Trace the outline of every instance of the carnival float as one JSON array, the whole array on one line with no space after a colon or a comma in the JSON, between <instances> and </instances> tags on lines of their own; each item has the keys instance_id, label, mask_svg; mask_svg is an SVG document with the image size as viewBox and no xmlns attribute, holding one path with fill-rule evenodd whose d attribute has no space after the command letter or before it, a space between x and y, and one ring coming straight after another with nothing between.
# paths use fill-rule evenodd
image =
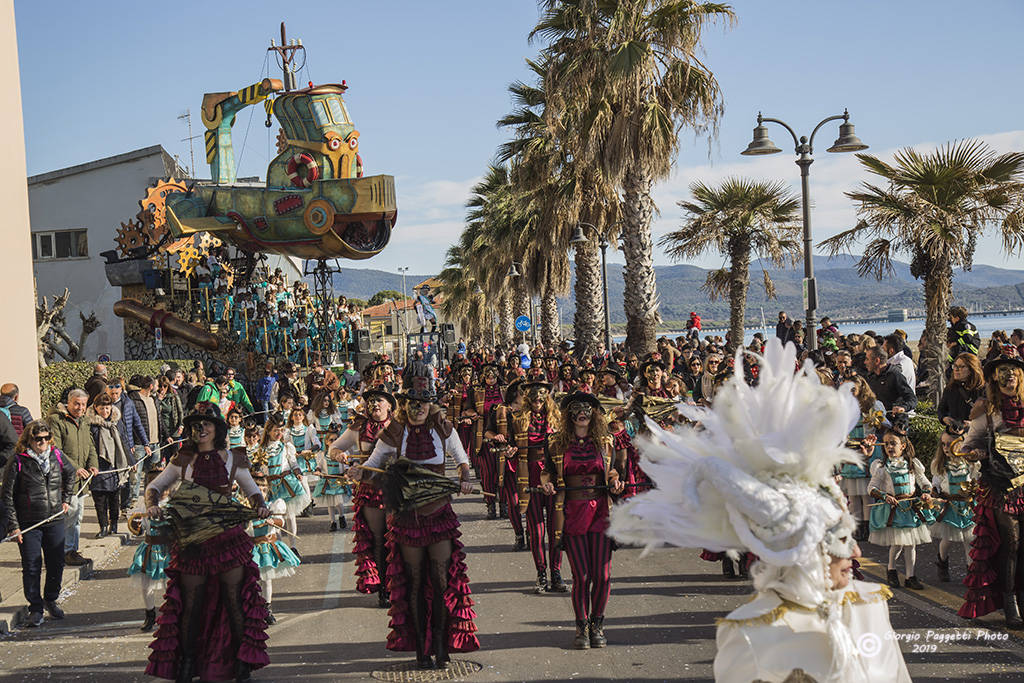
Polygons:
<instances>
[{"instance_id":1,"label":"carnival float","mask_svg":"<svg viewBox=\"0 0 1024 683\"><path fill-rule=\"evenodd\" d=\"M123 299L114 306L115 314L125 319L126 358L164 356L163 347L174 346L173 355L209 356L214 350L232 362L250 365L270 357L305 361L311 351L337 358L349 351L333 306L332 274L338 272L337 259L361 260L373 257L387 246L398 214L392 175L364 176L359 134L343 99L348 87L345 81L295 88L296 58L305 54L301 41L289 40L281 23L281 45L270 46L282 70L283 79L267 78L235 91L204 94L200 110L210 180L168 178L151 187L139 202L140 211L116 230L116 249L104 253L109 284L122 287ZM277 154L268 164L265 183L238 179L231 131L240 111L262 103L268 128L278 123ZM269 254L303 261L302 273L313 279L313 293L296 308L299 286L286 292L288 320L278 313L281 291L266 292L271 270L264 265Z\"/></svg>"}]
</instances>

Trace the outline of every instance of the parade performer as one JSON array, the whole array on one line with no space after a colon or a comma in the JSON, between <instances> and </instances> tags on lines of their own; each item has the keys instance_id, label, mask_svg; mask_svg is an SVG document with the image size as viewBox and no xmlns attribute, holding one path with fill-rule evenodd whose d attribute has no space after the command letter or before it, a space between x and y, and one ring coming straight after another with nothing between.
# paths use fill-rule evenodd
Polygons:
<instances>
[{"instance_id":1,"label":"parade performer","mask_svg":"<svg viewBox=\"0 0 1024 683\"><path fill-rule=\"evenodd\" d=\"M143 537L134 554L132 562L127 571L128 576L138 576L145 608L145 616L140 631L149 632L155 627L157 618L156 603L163 597L166 587L166 576L165 572L170 560L168 549L171 538L171 533L166 520L150 519L143 510L129 518L129 529L137 536ZM146 472L146 487L164 470L155 468Z\"/></svg>"},{"instance_id":2,"label":"parade performer","mask_svg":"<svg viewBox=\"0 0 1024 683\"><path fill-rule=\"evenodd\" d=\"M272 611L273 583L274 579L295 575L295 568L301 564L301 560L284 541L280 539L276 530L284 527L285 503L279 499L268 504L271 514L270 518L254 520L252 524L252 534L254 542L253 553L253 560L259 569L261 591L266 604L266 625L276 624L276 619ZM265 476L257 475L254 479L265 497L269 494L269 488Z\"/></svg>"},{"instance_id":3,"label":"parade performer","mask_svg":"<svg viewBox=\"0 0 1024 683\"><path fill-rule=\"evenodd\" d=\"M861 418L848 437L848 445L859 450L865 458L866 466L851 462L844 463L840 469L841 481L841 488L848 498L852 515L858 522L858 528L855 534L856 540L863 541L868 540L869 528L869 516L873 500L869 493L869 465L882 456L882 447L878 440L878 433L891 426L885 418L885 410L865 380L859 376L855 376L849 384L861 410Z\"/></svg>"},{"instance_id":4,"label":"parade performer","mask_svg":"<svg viewBox=\"0 0 1024 683\"><path fill-rule=\"evenodd\" d=\"M353 521L356 587L360 593L378 593L378 605L385 608L388 604L388 596L384 581L386 574L386 515L380 486L373 477L368 477L359 484L353 499ZM398 405L391 393L372 389L363 392L362 397L366 412L355 414L348 429L330 445L329 450L350 454L349 460L354 460L358 463L370 455L380 434L390 424L392 412Z\"/></svg>"},{"instance_id":5,"label":"parade performer","mask_svg":"<svg viewBox=\"0 0 1024 683\"><path fill-rule=\"evenodd\" d=\"M228 433L228 447L232 448L244 446L244 427L242 426L243 416L241 410L234 406L227 414L227 421L229 426Z\"/></svg>"},{"instance_id":6,"label":"parade performer","mask_svg":"<svg viewBox=\"0 0 1024 683\"><path fill-rule=\"evenodd\" d=\"M566 394L571 393L575 388L577 383L575 367L570 363L564 363L558 370L556 378L553 381L554 392Z\"/></svg>"},{"instance_id":7,"label":"parade performer","mask_svg":"<svg viewBox=\"0 0 1024 683\"><path fill-rule=\"evenodd\" d=\"M309 504L311 500L302 483L302 474L296 459L295 446L286 438L285 424L280 414L273 414L268 418L260 445L260 453L257 457L266 464L266 472L271 494L270 501L283 500L286 506L285 516L288 530L293 534L297 534L297 523L296 518ZM296 550L294 544L291 549ZM294 543L294 537L290 540Z\"/></svg>"},{"instance_id":8,"label":"parade performer","mask_svg":"<svg viewBox=\"0 0 1024 683\"><path fill-rule=\"evenodd\" d=\"M309 517L312 504L312 494L311 489L315 482L316 477L315 473L318 463L317 455L322 446L318 436L316 428L309 423L305 411L297 408L291 412L288 419L288 428L285 434L286 440L290 441L295 450L296 460L302 473L301 482L306 494L310 501L306 508L299 514L303 517Z\"/></svg>"},{"instance_id":9,"label":"parade performer","mask_svg":"<svg viewBox=\"0 0 1024 683\"><path fill-rule=\"evenodd\" d=\"M560 414L550 394L550 383L534 381L522 383L520 390L525 394L524 406L514 414L514 424L517 452L517 480L519 500L519 512L526 515L530 547L537 573L536 592L568 592L560 572L562 556L561 550L554 541L553 532L556 527L555 518L555 501L551 496L540 494L531 495L531 491L541 486L540 474L550 467L548 447L549 438L561 421ZM549 585L547 575L550 567L551 581ZM545 549L550 557L545 558Z\"/></svg>"},{"instance_id":10,"label":"parade performer","mask_svg":"<svg viewBox=\"0 0 1024 683\"><path fill-rule=\"evenodd\" d=\"M664 381L667 370L663 363L659 360L651 358L647 360L641 365L640 370L641 378L633 392L656 398L672 398L670 394L664 386Z\"/></svg>"},{"instance_id":11,"label":"parade performer","mask_svg":"<svg viewBox=\"0 0 1024 683\"><path fill-rule=\"evenodd\" d=\"M394 512L389 521L388 544L388 588L392 605L387 648L396 651L416 651L418 668L448 668L449 652L470 652L479 649L471 599L459 522L452 508L450 494L409 510ZM461 494L473 492L469 477L469 461L459 439L429 389L412 387L399 397L403 402L395 418L381 434L372 454L365 464L365 468L382 468L402 458L443 476L446 454L456 462L459 472Z\"/></svg>"},{"instance_id":12,"label":"parade performer","mask_svg":"<svg viewBox=\"0 0 1024 683\"><path fill-rule=\"evenodd\" d=\"M981 463L980 484L974 520L975 527L971 553L973 561L964 582L968 587L964 604L957 613L962 617L977 618L1002 607L1008 626L1020 628L1024 623L1019 610L1024 599L1024 465L1024 360L1010 356L999 356L984 365L985 389L984 408L971 421L963 447L971 459Z\"/></svg>"},{"instance_id":13,"label":"parade performer","mask_svg":"<svg viewBox=\"0 0 1024 683\"><path fill-rule=\"evenodd\" d=\"M495 407L503 402L503 392L498 383L500 367L493 364L486 364L481 366L479 373L480 383L473 391L472 398L476 417L473 422L472 445L476 458L477 469L482 490L485 494L486 518L490 520L497 519L496 505L498 485L498 455L485 440L485 422Z\"/></svg>"},{"instance_id":14,"label":"parade performer","mask_svg":"<svg viewBox=\"0 0 1024 683\"><path fill-rule=\"evenodd\" d=\"M874 544L889 547L887 581L891 587L900 587L896 563L899 553L903 551L906 571L905 587L917 590L924 589L915 574L916 546L931 542L928 525L935 518L928 504L931 499L931 483L927 478L923 464L909 452L909 439L891 429L882 437L883 457L871 464L870 494L878 503L871 508L869 541Z\"/></svg>"},{"instance_id":15,"label":"parade performer","mask_svg":"<svg viewBox=\"0 0 1024 683\"><path fill-rule=\"evenodd\" d=\"M601 385L596 393L600 396L615 399L620 401L624 401L626 397L619 386L622 379L621 373L615 366L610 366L602 370L601 375Z\"/></svg>"},{"instance_id":16,"label":"parade performer","mask_svg":"<svg viewBox=\"0 0 1024 683\"><path fill-rule=\"evenodd\" d=\"M940 503L939 511L930 529L931 537L939 539L937 566L940 582L950 582L949 565L949 548L954 543L961 543L967 565L971 564L970 547L974 525L974 495L980 467L977 463L970 463L955 449L963 439L962 435L951 433L948 427L941 437L931 464L933 495Z\"/></svg>"},{"instance_id":17,"label":"parade performer","mask_svg":"<svg viewBox=\"0 0 1024 683\"><path fill-rule=\"evenodd\" d=\"M885 603L891 593L887 587L851 580L852 560L861 554L852 536L855 526L832 472L851 455L843 445L860 412L848 390L822 386L809 362L794 374L796 348L773 338L768 343L757 388L745 385L742 376L731 378L716 396L712 408L682 407L685 416L702 424L700 429L684 426L671 433L652 425L653 439L643 445L643 465L658 487L612 510L611 537L651 548L662 544L756 553L760 560L751 567L756 595L719 622L714 667L715 680L721 683L810 680L833 683L910 682ZM872 653L858 649L867 633L878 646Z\"/></svg>"},{"instance_id":18,"label":"parade performer","mask_svg":"<svg viewBox=\"0 0 1024 683\"><path fill-rule=\"evenodd\" d=\"M242 523L227 527L208 541L183 545L178 540L171 546L171 559L166 569L167 587L146 672L150 675L178 681L191 681L195 674L204 680L250 680L249 671L268 665L265 628L266 608L259 587L259 572L252 560L252 542ZM145 496L148 516L153 520L163 517L159 501L164 492L180 481L187 481L228 497L235 481L260 519L264 519L271 514L249 471L249 463L242 449L226 450L227 425L215 403L201 402L184 421L186 432L191 435L161 474L146 487Z\"/></svg>"},{"instance_id":19,"label":"parade performer","mask_svg":"<svg viewBox=\"0 0 1024 683\"><path fill-rule=\"evenodd\" d=\"M564 397L561 402L562 421L559 430L551 440L552 470L542 471L540 477L545 494L556 496L556 507L563 507L562 529L555 529L555 542L561 541L566 550L573 576L572 597L576 629L573 645L576 649L601 648L607 644L603 629L604 613L610 594L610 565L613 541L605 535L609 521L610 494L619 494L624 490L620 475L612 461L612 442L600 402L591 394L575 392Z\"/></svg>"},{"instance_id":20,"label":"parade performer","mask_svg":"<svg viewBox=\"0 0 1024 683\"><path fill-rule=\"evenodd\" d=\"M507 514L515 536L513 550L520 551L527 548L519 503L517 484L517 470L518 460L514 428L515 414L523 408L524 398L521 389L522 380L515 380L505 390L503 404L494 406L487 418L485 437L489 444L489 450L497 457L498 490L503 516Z\"/></svg>"},{"instance_id":21,"label":"parade performer","mask_svg":"<svg viewBox=\"0 0 1024 683\"><path fill-rule=\"evenodd\" d=\"M627 499L652 487L653 485L650 479L640 466L638 449L636 448L630 435L625 420L613 416L609 423L608 428L613 440L613 444L615 468L620 474L626 487L621 494L621 499Z\"/></svg>"},{"instance_id":22,"label":"parade performer","mask_svg":"<svg viewBox=\"0 0 1024 683\"><path fill-rule=\"evenodd\" d=\"M330 532L336 532L340 526L343 530L347 526L344 514L344 506L350 495L350 487L343 479L344 468L347 464L348 460L344 453L330 448L330 444L334 443L343 431L340 424L334 423L327 427L324 442L328 447L318 455L318 472L321 476L314 489L313 494L315 502L327 508L331 519Z\"/></svg>"},{"instance_id":23,"label":"parade performer","mask_svg":"<svg viewBox=\"0 0 1024 683\"><path fill-rule=\"evenodd\" d=\"M448 404L449 410L449 418L456 429L460 440L479 477L479 468L475 458L474 439L474 426L478 418L474 397L473 381L474 373L472 365L465 363L453 369L451 376L452 386L449 392Z\"/></svg>"}]
</instances>

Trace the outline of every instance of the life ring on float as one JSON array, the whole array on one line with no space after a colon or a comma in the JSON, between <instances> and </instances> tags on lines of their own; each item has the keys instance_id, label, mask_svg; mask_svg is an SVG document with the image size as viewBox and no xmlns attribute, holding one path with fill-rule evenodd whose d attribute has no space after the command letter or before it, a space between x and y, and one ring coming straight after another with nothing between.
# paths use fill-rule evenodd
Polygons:
<instances>
[{"instance_id":1,"label":"life ring on float","mask_svg":"<svg viewBox=\"0 0 1024 683\"><path fill-rule=\"evenodd\" d=\"M319 169L317 163L309 153L301 152L293 155L289 161L286 168L287 173L290 180L293 185L300 188L307 188L319 178Z\"/></svg>"}]
</instances>

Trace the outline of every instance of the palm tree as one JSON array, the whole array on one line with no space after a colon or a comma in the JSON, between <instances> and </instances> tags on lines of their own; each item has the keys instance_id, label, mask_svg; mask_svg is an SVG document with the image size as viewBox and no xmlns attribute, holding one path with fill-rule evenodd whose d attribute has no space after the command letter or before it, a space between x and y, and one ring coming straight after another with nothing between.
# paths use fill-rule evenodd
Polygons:
<instances>
[{"instance_id":1,"label":"palm tree","mask_svg":"<svg viewBox=\"0 0 1024 683\"><path fill-rule=\"evenodd\" d=\"M650 195L654 181L668 177L678 150L678 138L683 126L714 134L722 109L721 93L714 75L697 57L703 27L719 20L732 21L735 15L727 4L689 0L543 0L544 14L531 35L549 39L550 66L546 78L550 116L573 123L560 132L567 152L577 163L600 165L609 181L621 191L621 244L626 261L624 303L627 316L627 347L637 352L653 351L659 304L653 266L651 222L655 208Z\"/></svg>"},{"instance_id":2,"label":"palm tree","mask_svg":"<svg viewBox=\"0 0 1024 683\"><path fill-rule=\"evenodd\" d=\"M468 239L472 237L470 231L464 231L458 243L448 248L446 255L445 266L438 276L442 283L440 290L444 298L440 305L441 313L449 320L457 320L462 334L470 338L484 338L491 330L493 326L488 302L484 291L478 286Z\"/></svg>"},{"instance_id":3,"label":"palm tree","mask_svg":"<svg viewBox=\"0 0 1024 683\"><path fill-rule=\"evenodd\" d=\"M909 148L897 152L891 165L869 154L856 155L865 169L884 180L883 187L864 182L858 190L845 194L859 204L857 225L821 243L832 255L849 251L855 243L868 239L857 268L861 275L872 274L879 279L893 271L892 258L899 253L910 257L913 277L923 280L926 314L925 345L920 362L937 381L929 389L936 397L942 392L945 322L952 299L953 268L971 269L977 239L990 227L1001 237L1005 254L1019 254L1024 244L1024 153L1016 152L998 155L987 145L979 140L962 140L946 144L926 155Z\"/></svg>"},{"instance_id":4,"label":"palm tree","mask_svg":"<svg viewBox=\"0 0 1024 683\"><path fill-rule=\"evenodd\" d=\"M677 202L684 214L684 222L681 228L662 237L658 244L666 247L667 254L675 260L693 258L708 251L715 251L727 259L730 266L709 272L704 288L712 300L728 295L730 303L730 341L734 348L743 345L745 312L751 257L755 255L781 267L786 261L795 262L802 252L800 243L801 229L798 219L799 201L782 182L762 182L739 178L729 178L716 188L697 181L690 185L693 200ZM764 288L769 298L775 298L775 287L767 271L762 268Z\"/></svg>"}]
</instances>

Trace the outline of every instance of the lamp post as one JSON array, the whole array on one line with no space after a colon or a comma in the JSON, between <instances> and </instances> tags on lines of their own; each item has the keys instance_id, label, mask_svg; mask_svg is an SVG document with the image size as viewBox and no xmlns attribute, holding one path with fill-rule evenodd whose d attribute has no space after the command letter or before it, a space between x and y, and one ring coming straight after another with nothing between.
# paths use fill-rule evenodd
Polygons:
<instances>
[{"instance_id":1,"label":"lamp post","mask_svg":"<svg viewBox=\"0 0 1024 683\"><path fill-rule=\"evenodd\" d=\"M604 325L604 344L606 353L611 354L609 305L608 300L608 288L606 258L606 252L610 244L603 233L599 232L595 225L583 222L579 222L570 240L570 244L577 245L589 242L583 229L584 226L592 228L599 238L598 245L601 251Z\"/></svg>"},{"instance_id":2,"label":"lamp post","mask_svg":"<svg viewBox=\"0 0 1024 683\"><path fill-rule=\"evenodd\" d=\"M406 274L410 267L400 267L397 269L402 275L403 297L402 320L402 326L406 333L408 329L407 313L408 307L408 301L406 293ZM408 338L402 340L403 356L403 367L407 365L408 343Z\"/></svg>"},{"instance_id":3,"label":"lamp post","mask_svg":"<svg viewBox=\"0 0 1024 683\"><path fill-rule=\"evenodd\" d=\"M512 261L507 276L508 278L513 280L521 277L521 273L519 270L520 263ZM529 315L531 323L531 334L532 346L535 346L535 328L533 318L533 298L531 294L529 304L530 306ZM526 337L525 330L522 333L522 340L525 342Z\"/></svg>"},{"instance_id":4,"label":"lamp post","mask_svg":"<svg viewBox=\"0 0 1024 683\"><path fill-rule=\"evenodd\" d=\"M839 128L839 136L827 151L833 153L859 151L869 148L856 135L847 110L844 109L844 114L829 116L818 123L813 130L809 139L805 136L798 137L791 127L779 119L764 117L759 112L751 143L741 154L749 156L774 154L783 151L770 140L764 123L771 122L783 126L791 135L795 145L796 161L801 173L804 256L804 293L806 312L806 342L808 350L815 350L817 346L815 313L817 306L816 287L813 270L813 261L810 214L809 169L813 161L813 143L815 135L822 126L830 121L843 120Z\"/></svg>"}]
</instances>

